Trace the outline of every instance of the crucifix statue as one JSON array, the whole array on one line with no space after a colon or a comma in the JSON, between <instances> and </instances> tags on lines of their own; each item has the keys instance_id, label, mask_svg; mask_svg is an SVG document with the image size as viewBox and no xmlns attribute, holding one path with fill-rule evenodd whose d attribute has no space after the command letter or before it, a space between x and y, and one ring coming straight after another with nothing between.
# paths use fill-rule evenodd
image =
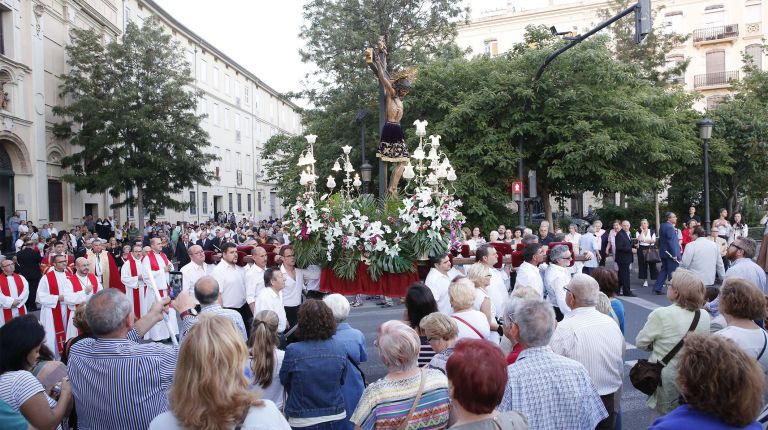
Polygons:
<instances>
[{"instance_id":1,"label":"crucifix statue","mask_svg":"<svg viewBox=\"0 0 768 430\"><path fill-rule=\"evenodd\" d=\"M375 72L384 92L386 121L381 129L380 142L378 148L377 155L389 171L389 165L392 164L392 171L388 184L388 194L397 194L398 184L409 158L409 153L404 134L400 124L403 114L403 98L408 94L415 75L414 71L408 69L395 73L390 78L387 68L387 51L384 38L380 37L377 48L378 55L374 56L372 48L366 51L366 61L371 68Z\"/></svg>"}]
</instances>

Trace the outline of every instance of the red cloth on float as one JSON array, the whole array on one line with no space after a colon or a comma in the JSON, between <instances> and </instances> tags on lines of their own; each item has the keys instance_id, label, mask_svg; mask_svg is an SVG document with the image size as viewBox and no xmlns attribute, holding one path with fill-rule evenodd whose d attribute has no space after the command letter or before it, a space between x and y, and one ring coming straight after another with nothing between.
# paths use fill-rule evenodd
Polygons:
<instances>
[{"instance_id":1,"label":"red cloth on float","mask_svg":"<svg viewBox=\"0 0 768 430\"><path fill-rule=\"evenodd\" d=\"M123 294L127 293L125 287L120 278L120 271L117 266L112 254L108 252L107 254L108 258L109 272L110 273L108 286L102 286L105 288L114 288L123 293Z\"/></svg>"},{"instance_id":2,"label":"red cloth on float","mask_svg":"<svg viewBox=\"0 0 768 430\"><path fill-rule=\"evenodd\" d=\"M376 295L384 295L390 297L404 297L407 289L412 283L419 281L419 277L417 272L404 273L384 273L379 277L377 281L373 281L368 272L368 266L363 263L359 263L356 278L352 280L347 280L337 277L331 268L327 267L322 269L320 280L320 291L324 292L337 293L348 296L357 294Z\"/></svg>"}]
</instances>

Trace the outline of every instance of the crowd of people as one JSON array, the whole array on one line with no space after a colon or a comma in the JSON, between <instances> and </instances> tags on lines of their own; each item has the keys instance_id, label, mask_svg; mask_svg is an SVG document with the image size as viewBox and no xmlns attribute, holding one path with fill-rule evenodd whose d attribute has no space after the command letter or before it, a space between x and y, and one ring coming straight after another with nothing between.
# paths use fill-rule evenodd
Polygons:
<instances>
[{"instance_id":1,"label":"crowd of people","mask_svg":"<svg viewBox=\"0 0 768 430\"><path fill-rule=\"evenodd\" d=\"M745 235L726 239L726 253L697 225L678 230L676 215L669 212L657 232L643 219L633 238L629 221L616 222L608 233L597 220L582 235L574 225L566 235L543 222L537 232L499 227L486 243L479 229L465 232L475 262L454 268L450 254L433 256L426 279L407 288L403 318L379 325L373 342L387 374L370 382L359 366L369 358L365 335L346 322L353 304L345 296L317 292L318 268L296 268L294 249L278 221L253 222L226 216L198 225L151 223L129 235L109 218L49 236L56 238L41 250L25 243L14 257L0 261L0 428L76 429L441 429L620 429L626 341L650 352L649 362L663 364L646 403L654 412L653 429L702 428L762 428L756 421L768 397L764 378L768 370L765 268L755 263L757 243ZM637 257L640 278L655 280L654 290L666 295L671 304L653 311L635 339L625 339L625 312L619 296L631 297L629 272ZM520 246L522 264L502 263L495 242ZM38 256L32 266L23 259L25 248ZM40 318L29 313L38 306Z\"/></svg>"}]
</instances>

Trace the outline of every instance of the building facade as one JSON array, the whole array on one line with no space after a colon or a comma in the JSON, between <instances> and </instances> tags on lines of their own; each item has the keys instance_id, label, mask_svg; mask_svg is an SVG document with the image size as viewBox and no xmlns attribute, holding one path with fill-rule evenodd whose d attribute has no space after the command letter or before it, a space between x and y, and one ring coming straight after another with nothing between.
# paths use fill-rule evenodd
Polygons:
<instances>
[{"instance_id":1,"label":"building facade","mask_svg":"<svg viewBox=\"0 0 768 430\"><path fill-rule=\"evenodd\" d=\"M751 56L758 67L762 69L765 56L762 47L764 11L761 0L653 0L652 5L658 12L653 23L654 31L670 32L689 36L687 41L675 47L666 59L669 66L689 59L689 65L684 75L672 78L688 91L697 92L703 95L693 107L701 111L715 107L732 89L732 83L742 77L742 57L745 53ZM508 2L495 10L479 13L468 22L459 26L457 42L461 48L471 48L471 55L486 55L495 56L512 49L513 45L522 41L527 25L554 26L558 32L575 32L580 34L600 23L599 10L616 7L611 0L522 0ZM573 213L583 214L588 204L600 204L590 192L573 200L567 205ZM608 200L619 202L619 196L608 196ZM633 14L622 19L633 20ZM549 67L557 67L555 62Z\"/></svg>"},{"instance_id":2,"label":"building facade","mask_svg":"<svg viewBox=\"0 0 768 430\"><path fill-rule=\"evenodd\" d=\"M258 219L282 215L282 206L271 184L264 181L261 154L265 142L276 133L299 134L302 128L298 107L281 96L256 76L177 21L151 0L0 0L0 205L0 218L4 221L15 211L37 224L54 222L59 228L79 224L86 215L97 217L113 216L120 222L138 220L135 208L110 209L112 197L75 191L73 186L60 180L64 173L60 160L74 150L68 142L56 138L52 132L54 124L61 120L52 114L53 107L65 102L59 95L60 76L68 72L65 49L71 39L70 32L76 28L91 28L102 34L105 43L119 38L130 21L140 25L149 17L156 17L179 44L190 66L194 79L193 88L204 91L197 110L208 115L201 125L210 135L210 151L222 158L208 167L217 175L211 186L196 185L177 197L193 204L184 212L167 211L156 215L159 220L205 221L220 211L233 212L238 216L252 216Z\"/></svg>"}]
</instances>

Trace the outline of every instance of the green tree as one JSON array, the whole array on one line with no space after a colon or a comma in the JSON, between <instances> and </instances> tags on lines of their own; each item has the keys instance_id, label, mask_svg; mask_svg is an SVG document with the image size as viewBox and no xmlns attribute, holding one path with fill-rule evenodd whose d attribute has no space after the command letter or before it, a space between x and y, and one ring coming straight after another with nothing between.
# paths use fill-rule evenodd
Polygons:
<instances>
[{"instance_id":1,"label":"green tree","mask_svg":"<svg viewBox=\"0 0 768 430\"><path fill-rule=\"evenodd\" d=\"M91 30L75 30L73 43L66 48L70 70L63 78L60 97L69 98L72 102L54 108L54 113L63 119L54 129L58 137L67 139L78 150L62 159L62 165L73 171L62 178L74 184L76 189L96 193L110 193L114 198L124 198L112 204L112 208L137 205L140 226L144 223L144 207L151 213L157 213L166 207L178 210L186 209L190 204L175 199L174 195L196 183L208 186L213 176L205 167L217 157L204 151L208 144L208 135L200 126L201 116L195 113L199 93L190 89L192 81L188 66L177 45L155 19L150 19L140 28L131 22L120 41L102 44L100 34Z\"/></svg>"}]
</instances>

